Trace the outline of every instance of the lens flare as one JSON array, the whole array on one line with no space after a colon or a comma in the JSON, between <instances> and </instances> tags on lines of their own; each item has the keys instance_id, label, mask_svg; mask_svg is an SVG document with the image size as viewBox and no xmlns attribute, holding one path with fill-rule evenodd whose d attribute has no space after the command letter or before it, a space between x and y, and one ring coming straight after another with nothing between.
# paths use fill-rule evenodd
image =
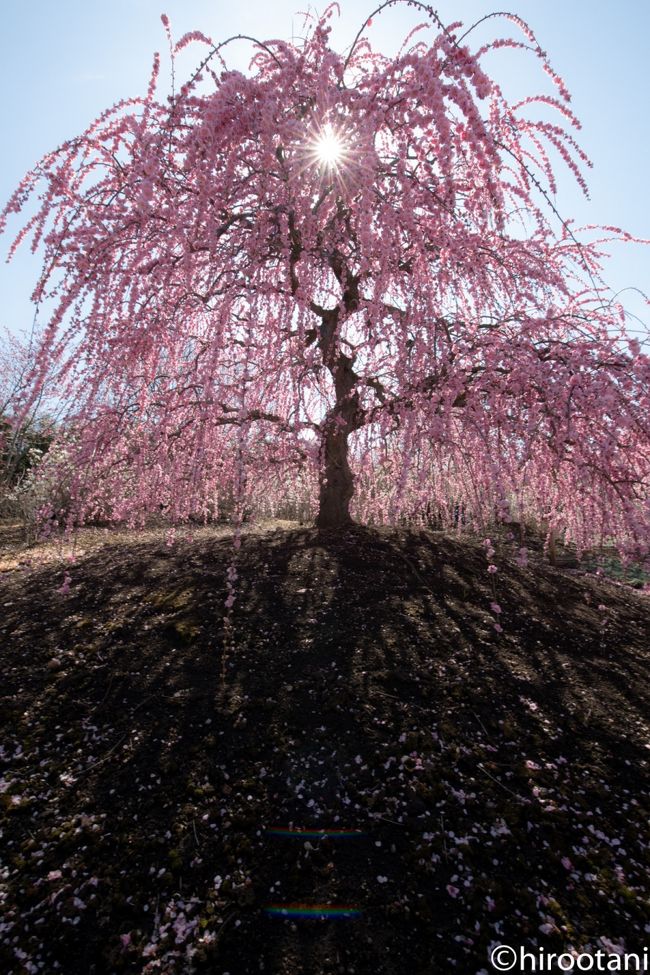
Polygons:
<instances>
[{"instance_id":1,"label":"lens flare","mask_svg":"<svg viewBox=\"0 0 650 975\"><path fill-rule=\"evenodd\" d=\"M289 904L285 905L268 905L264 909L268 916L290 918L341 919L349 918L353 919L361 916L361 910L355 906L331 905Z\"/></svg>"},{"instance_id":2,"label":"lens flare","mask_svg":"<svg viewBox=\"0 0 650 975\"><path fill-rule=\"evenodd\" d=\"M324 166L333 169L337 168L342 161L345 153L345 144L329 123L327 123L323 128L316 140L314 149L317 160Z\"/></svg>"}]
</instances>

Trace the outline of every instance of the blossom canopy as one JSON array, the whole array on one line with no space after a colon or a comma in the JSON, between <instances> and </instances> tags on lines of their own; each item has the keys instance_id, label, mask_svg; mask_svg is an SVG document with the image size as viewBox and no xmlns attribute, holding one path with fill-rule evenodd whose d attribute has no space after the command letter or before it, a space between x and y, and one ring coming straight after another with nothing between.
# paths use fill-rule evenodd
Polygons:
<instances>
[{"instance_id":1,"label":"blossom canopy","mask_svg":"<svg viewBox=\"0 0 650 975\"><path fill-rule=\"evenodd\" d=\"M15 405L16 416L28 412L44 382L53 382L68 406L65 431L70 520L106 515L135 522L162 505L172 520L214 514L225 501L276 513L287 502L307 504L321 527L338 527L356 519L393 523L399 518L479 521L538 518L582 547L605 535L636 551L647 551L649 537L650 364L601 278L604 239L628 236L614 228L580 233L555 213L553 161L569 167L583 190L587 159L571 133L579 128L565 88L526 23L507 14L508 33L474 50L461 24L442 25L432 9L415 3L423 18L394 57L373 50L362 29L346 54L331 49L329 8L299 43L231 38L254 46L248 73L227 69L227 47L195 32L174 43L164 16L172 57L196 44L198 68L171 97L160 97L157 55L147 94L110 107L81 135L48 154L22 183L4 211L3 221L39 192L39 205L19 235L44 251L43 271L33 297L48 317L28 396ZM521 49L538 59L554 90L512 104L485 68L486 54L503 47Z\"/></svg>"}]
</instances>

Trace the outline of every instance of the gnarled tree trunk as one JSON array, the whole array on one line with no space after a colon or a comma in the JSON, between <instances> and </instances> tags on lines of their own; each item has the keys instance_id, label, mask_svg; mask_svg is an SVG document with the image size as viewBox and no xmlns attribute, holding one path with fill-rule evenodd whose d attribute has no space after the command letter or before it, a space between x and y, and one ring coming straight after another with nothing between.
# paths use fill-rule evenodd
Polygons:
<instances>
[{"instance_id":1,"label":"gnarled tree trunk","mask_svg":"<svg viewBox=\"0 0 650 975\"><path fill-rule=\"evenodd\" d=\"M349 431L336 422L335 416L323 434L321 467L319 489L319 508L316 524L319 529L344 527L352 522L349 507L354 491L353 475L348 460L348 441Z\"/></svg>"},{"instance_id":2,"label":"gnarled tree trunk","mask_svg":"<svg viewBox=\"0 0 650 975\"><path fill-rule=\"evenodd\" d=\"M358 386L360 380L353 367L354 360L342 351L338 333L341 314L348 315L356 311L359 304L359 279L348 271L341 255L336 251L329 255L330 267L343 288L340 306L328 310L312 302L312 309L321 320L316 334L324 363L333 380L335 395L334 405L328 412L321 427L321 450L319 480L319 509L315 524L321 529L342 528L352 523L349 507L354 491L354 481L348 458L349 435L361 425L360 400Z\"/></svg>"},{"instance_id":3,"label":"gnarled tree trunk","mask_svg":"<svg viewBox=\"0 0 650 975\"><path fill-rule=\"evenodd\" d=\"M319 493L319 509L316 521L317 528L340 528L352 523L349 507L354 491L354 481L348 458L349 435L359 426L359 396L355 388L358 379L352 367L352 359L339 351L334 363L329 367L333 377L336 396L335 404L326 416L322 429Z\"/></svg>"}]
</instances>

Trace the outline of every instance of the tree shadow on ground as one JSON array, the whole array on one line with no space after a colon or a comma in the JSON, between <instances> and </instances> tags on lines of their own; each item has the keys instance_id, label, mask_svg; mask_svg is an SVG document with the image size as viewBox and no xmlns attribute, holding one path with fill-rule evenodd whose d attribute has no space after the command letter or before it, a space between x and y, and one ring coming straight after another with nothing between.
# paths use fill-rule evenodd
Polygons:
<instances>
[{"instance_id":1,"label":"tree shadow on ground","mask_svg":"<svg viewBox=\"0 0 650 975\"><path fill-rule=\"evenodd\" d=\"M51 569L9 573L2 581L4 610L5 831L8 866L4 949L10 970L23 959L68 973L210 971L291 973L476 971L486 966L489 943L593 946L603 934L632 946L643 925L649 878L646 843L648 765L647 600L623 589L540 567L522 571L502 556L496 578L487 574L484 549L470 540L433 533L354 528L343 535L300 530L247 535L238 554L224 538L168 546L134 542L93 553L73 568L70 594L60 594ZM225 572L236 556L238 579L231 626L224 627ZM314 906L354 910L354 916L313 917Z\"/></svg>"}]
</instances>

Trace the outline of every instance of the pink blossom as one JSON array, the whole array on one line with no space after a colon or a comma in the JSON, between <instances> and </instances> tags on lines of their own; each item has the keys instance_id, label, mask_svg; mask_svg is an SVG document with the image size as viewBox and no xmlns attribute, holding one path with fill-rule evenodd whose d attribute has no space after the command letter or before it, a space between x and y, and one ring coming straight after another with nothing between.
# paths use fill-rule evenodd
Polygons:
<instances>
[{"instance_id":1,"label":"pink blossom","mask_svg":"<svg viewBox=\"0 0 650 975\"><path fill-rule=\"evenodd\" d=\"M106 108L84 131L47 154L21 181L0 215L0 232L17 222L9 257L26 244L43 257L34 299L45 319L42 334L24 351L26 386L15 395L0 351L0 396L12 426L21 427L47 390L56 390L60 431L34 477L50 499L38 514L51 531L101 517L136 525L158 511L171 525L230 516L236 539L244 517L296 514L326 530L351 523L434 525L459 531L509 520L553 526L554 534L584 550L598 543L603 527L623 552L642 555L650 544L647 477L650 356L627 333L617 302L603 301L607 244L633 239L616 227L578 229L555 218L556 169L566 170L584 192L589 159L573 135L578 121L567 106L570 94L524 20L508 15L524 39L496 35L477 51L460 44L443 24L431 38L384 58L362 33L342 52L333 48L326 13L295 43L257 44L246 71L228 69L206 34L190 30L175 48L201 44L196 64L166 92L155 57L147 89ZM530 94L512 103L486 69L501 49L529 57L557 86L554 96ZM492 538L481 546L491 576L498 572ZM334 153L322 155L322 132L333 133ZM168 16L160 18L173 49ZM529 213L529 229L512 217Z\"/></svg>"}]
</instances>

